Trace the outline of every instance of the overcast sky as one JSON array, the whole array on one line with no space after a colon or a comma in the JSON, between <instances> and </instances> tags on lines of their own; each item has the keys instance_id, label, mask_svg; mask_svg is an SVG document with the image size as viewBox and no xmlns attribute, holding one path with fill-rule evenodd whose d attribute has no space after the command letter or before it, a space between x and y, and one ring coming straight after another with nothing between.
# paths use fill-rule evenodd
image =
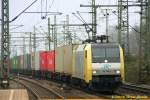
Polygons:
<instances>
[{"instance_id":1,"label":"overcast sky","mask_svg":"<svg viewBox=\"0 0 150 100\"><path fill-rule=\"evenodd\" d=\"M70 16L70 23L83 23L74 16L72 14L72 12L80 11L83 12L87 12L91 11L90 8L86 8L80 7L80 4L86 4L84 5L90 4L91 0L47 0L48 11L53 12L61 12L64 14L60 16L57 16L57 23L63 23L61 22L65 20L65 17L68 13ZM41 18L41 14L22 14L19 18L9 25L25 25L22 27L17 29L11 30L10 30L11 32L18 31L29 32L29 31L33 32L33 26L35 26L39 29L37 30L41 30L40 27L41 26L43 27L44 31L47 31L47 18L49 17L53 20L53 16L49 16L48 15L46 19L42 20ZM10 20L16 16L18 14L24 9L31 4L34 0L9 0L10 4ZM99 8L97 9L98 13L97 19L98 27L97 26L98 34L105 34L105 19L104 15L103 17L104 11L100 10L105 8ZM129 9L130 15L130 19L129 21L131 26L138 25L139 23L139 14L132 12L139 11L139 8L131 8ZM117 16L112 13L112 11L116 10L117 12L117 9L112 9L108 12L110 13L109 20L109 26L116 26L117 24ZM28 11L41 11L41 0L38 0L34 5L27 10ZM96 4L117 4L117 0L96 0ZM87 23L91 23L91 15L87 13L81 13L82 17L86 20ZM43 3L42 7L43 11L47 11L45 10L46 4L45 6L46 0L43 0L44 5ZM23 36L23 34L10 34L13 36ZM84 37L86 33L85 32L83 36L81 37ZM15 26L11 26L10 29L14 27ZM136 0L132 0L134 1Z\"/></svg>"},{"instance_id":2,"label":"overcast sky","mask_svg":"<svg viewBox=\"0 0 150 100\"><path fill-rule=\"evenodd\" d=\"M69 14L70 16L70 22L73 23L82 23L79 20L72 15L72 12L81 11L86 11L86 12L90 11L90 8L86 8L80 7L80 4L90 4L90 1L92 0L47 0L48 2L48 11L53 12L61 12L64 14L60 16L59 15L57 23L58 22L59 23L63 20L65 19L66 14ZM41 14L22 14L16 21L10 24L22 24L25 26L19 29L18 30L29 31L32 31L33 29L34 24L35 26L47 24L47 19L43 20L41 20ZM10 2L10 19L12 19L14 17L30 4L35 0L9 0ZM99 7L98 12L98 19L97 17L99 28L105 26L105 19L100 17L103 17L103 15L100 9ZM41 11L41 0L38 0L34 5L27 10L28 11ZM117 0L96 0L96 3L99 4L116 4L117 2ZM117 25L117 17L114 17L115 15L112 14L112 11L110 11L110 14L109 25L114 25L115 22ZM89 22L91 21L90 14L81 14L86 21ZM139 16L136 14L137 16L130 17L130 23L133 24L137 22L138 18L134 18ZM97 30L102 33L104 33L105 32L103 28L101 29L99 29ZM45 11L45 5L43 4L43 11ZM46 0L43 0L43 3L46 2ZM135 10L133 9L132 9L131 12ZM53 6L50 8L51 4ZM129 15L133 15L132 13ZM12 31L18 31L16 30L14 30ZM101 31L99 31L99 30L103 30ZM135 13L134 14L135 16ZM112 17L113 16L113 19Z\"/></svg>"}]
</instances>

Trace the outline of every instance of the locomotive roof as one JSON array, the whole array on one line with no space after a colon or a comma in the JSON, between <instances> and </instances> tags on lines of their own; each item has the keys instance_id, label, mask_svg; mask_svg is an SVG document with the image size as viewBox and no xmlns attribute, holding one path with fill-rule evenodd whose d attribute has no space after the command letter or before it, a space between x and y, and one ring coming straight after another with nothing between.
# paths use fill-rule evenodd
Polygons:
<instances>
[{"instance_id":1,"label":"locomotive roof","mask_svg":"<svg viewBox=\"0 0 150 100\"><path fill-rule=\"evenodd\" d=\"M95 43L90 45L94 46L92 47L118 47L120 45L117 43Z\"/></svg>"}]
</instances>

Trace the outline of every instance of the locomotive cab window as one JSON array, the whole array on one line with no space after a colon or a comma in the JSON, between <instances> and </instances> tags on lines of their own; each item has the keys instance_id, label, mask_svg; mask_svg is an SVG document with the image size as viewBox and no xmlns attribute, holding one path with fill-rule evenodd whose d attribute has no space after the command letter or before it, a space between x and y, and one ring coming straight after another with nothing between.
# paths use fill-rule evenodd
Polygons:
<instances>
[{"instance_id":1,"label":"locomotive cab window","mask_svg":"<svg viewBox=\"0 0 150 100\"><path fill-rule=\"evenodd\" d=\"M105 60L105 48L99 47L96 47L92 48L92 55L93 63L102 62Z\"/></svg>"},{"instance_id":2,"label":"locomotive cab window","mask_svg":"<svg viewBox=\"0 0 150 100\"><path fill-rule=\"evenodd\" d=\"M93 57L96 58L104 58L105 56L105 48L93 48Z\"/></svg>"},{"instance_id":3,"label":"locomotive cab window","mask_svg":"<svg viewBox=\"0 0 150 100\"><path fill-rule=\"evenodd\" d=\"M110 47L108 48L106 48L106 54L107 58L114 58L119 57L119 48L115 47L112 48Z\"/></svg>"},{"instance_id":4,"label":"locomotive cab window","mask_svg":"<svg viewBox=\"0 0 150 100\"><path fill-rule=\"evenodd\" d=\"M119 47L107 47L106 50L106 59L110 62L120 62L120 56Z\"/></svg>"},{"instance_id":5,"label":"locomotive cab window","mask_svg":"<svg viewBox=\"0 0 150 100\"><path fill-rule=\"evenodd\" d=\"M103 46L99 45L93 45L92 48L92 59L93 63L101 63L105 61L103 60L108 60L110 62L119 62L120 60L120 56L119 47L117 45L115 46L101 45Z\"/></svg>"}]
</instances>

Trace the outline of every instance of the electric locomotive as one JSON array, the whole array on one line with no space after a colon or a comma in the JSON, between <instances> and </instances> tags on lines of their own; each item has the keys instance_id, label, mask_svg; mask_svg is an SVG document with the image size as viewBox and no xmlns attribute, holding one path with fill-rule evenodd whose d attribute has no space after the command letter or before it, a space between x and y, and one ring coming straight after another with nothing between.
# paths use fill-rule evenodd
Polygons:
<instances>
[{"instance_id":1,"label":"electric locomotive","mask_svg":"<svg viewBox=\"0 0 150 100\"><path fill-rule=\"evenodd\" d=\"M75 83L77 83L87 87L88 86L89 88L96 89L103 91L113 91L119 87L122 83L124 80L124 63L123 50L118 43L88 43L86 44L79 45L74 47L73 52L73 68L72 81Z\"/></svg>"}]
</instances>

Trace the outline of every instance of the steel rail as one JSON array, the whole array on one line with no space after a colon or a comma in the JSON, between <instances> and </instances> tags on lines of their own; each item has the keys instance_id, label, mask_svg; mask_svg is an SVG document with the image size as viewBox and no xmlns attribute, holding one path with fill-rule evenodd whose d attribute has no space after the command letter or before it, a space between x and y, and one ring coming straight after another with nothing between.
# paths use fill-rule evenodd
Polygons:
<instances>
[{"instance_id":1,"label":"steel rail","mask_svg":"<svg viewBox=\"0 0 150 100\"><path fill-rule=\"evenodd\" d=\"M47 91L48 91L55 95L60 99L64 99L64 97L58 93L49 88L46 87L41 84L36 82L36 81L22 77L19 77L19 79L26 81L30 83L35 84L40 87L46 90Z\"/></svg>"},{"instance_id":2,"label":"steel rail","mask_svg":"<svg viewBox=\"0 0 150 100\"><path fill-rule=\"evenodd\" d=\"M150 95L150 88L148 88L136 85L137 84L124 83L121 87L121 88L126 89L127 89L138 92L148 94Z\"/></svg>"},{"instance_id":3,"label":"steel rail","mask_svg":"<svg viewBox=\"0 0 150 100\"><path fill-rule=\"evenodd\" d=\"M28 89L32 92L36 98L38 98L38 100L40 100L43 99L41 98L42 96L40 97L40 94L38 93L39 90L33 89L31 88L32 86L30 84L36 85L39 86L40 88L43 88L45 91L50 92L50 94L55 95L55 97L58 97L56 99L64 99L64 97L51 89L48 88L39 83L35 82L34 80L28 79L27 78L19 77L19 80L23 80L23 81L26 81L24 83L20 81L18 82L24 85ZM27 84L28 82L29 84ZM17 81L17 80L16 81ZM29 86L30 85L30 86Z\"/></svg>"},{"instance_id":4,"label":"steel rail","mask_svg":"<svg viewBox=\"0 0 150 100\"><path fill-rule=\"evenodd\" d=\"M31 88L26 84L24 84L24 83L19 81L15 79L12 80L14 81L21 84L22 85L26 88L27 88L27 90L31 92L36 98L37 100L41 100L40 96Z\"/></svg>"}]
</instances>

